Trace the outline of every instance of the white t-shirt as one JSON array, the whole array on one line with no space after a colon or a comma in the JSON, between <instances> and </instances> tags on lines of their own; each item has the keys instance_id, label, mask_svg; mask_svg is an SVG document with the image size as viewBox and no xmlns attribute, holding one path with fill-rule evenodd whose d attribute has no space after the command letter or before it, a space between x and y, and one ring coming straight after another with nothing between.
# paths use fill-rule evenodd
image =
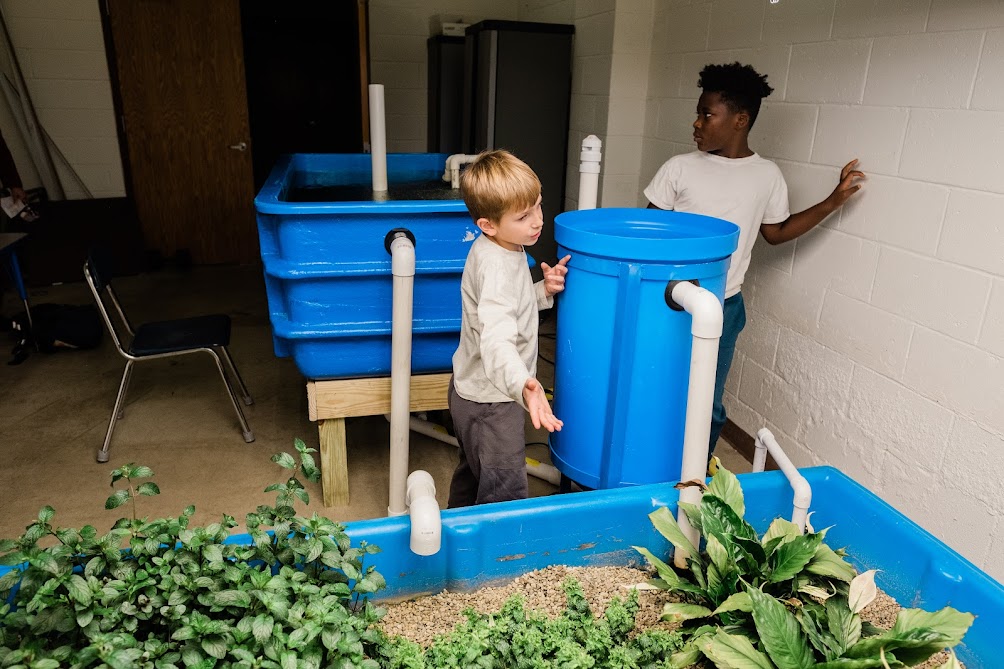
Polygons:
<instances>
[{"instance_id":1,"label":"white t-shirt","mask_svg":"<svg viewBox=\"0 0 1004 669\"><path fill-rule=\"evenodd\" d=\"M728 272L725 298L731 297L740 291L760 225L781 223L790 216L787 187L783 176L776 164L755 154L744 158L734 159L696 151L675 156L663 164L644 191L649 202L662 209L701 214L732 222L739 227L740 233L737 250L733 254Z\"/></svg>"},{"instance_id":2,"label":"white t-shirt","mask_svg":"<svg viewBox=\"0 0 1004 669\"><path fill-rule=\"evenodd\" d=\"M522 392L526 381L535 375L538 350L538 310L553 307L553 298L546 295L542 281L533 284L525 251L510 251L493 242L486 235L481 235L471 244L461 280L462 318L459 346L453 357L454 388L459 396L470 401L485 403L516 401L525 407Z\"/></svg>"}]
</instances>

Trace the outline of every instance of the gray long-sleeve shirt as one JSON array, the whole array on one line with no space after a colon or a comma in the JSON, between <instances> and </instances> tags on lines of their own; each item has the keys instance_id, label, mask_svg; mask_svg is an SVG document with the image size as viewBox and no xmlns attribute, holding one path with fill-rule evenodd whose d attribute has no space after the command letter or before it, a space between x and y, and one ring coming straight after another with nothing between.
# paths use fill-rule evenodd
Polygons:
<instances>
[{"instance_id":1,"label":"gray long-sleeve shirt","mask_svg":"<svg viewBox=\"0 0 1004 669\"><path fill-rule=\"evenodd\" d=\"M458 395L467 400L483 403L516 401L525 407L522 391L527 379L535 376L538 347L538 311L553 306L553 298L546 295L543 282L532 283L525 251L509 251L482 235L473 242L466 261L461 283L462 321L459 346L453 357L454 386Z\"/></svg>"}]
</instances>

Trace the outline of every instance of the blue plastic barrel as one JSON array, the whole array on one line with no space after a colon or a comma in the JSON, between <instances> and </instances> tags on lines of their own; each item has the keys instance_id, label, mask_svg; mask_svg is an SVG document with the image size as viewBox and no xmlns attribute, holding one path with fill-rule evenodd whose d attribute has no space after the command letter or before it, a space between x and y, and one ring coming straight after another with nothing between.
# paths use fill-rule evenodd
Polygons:
<instances>
[{"instance_id":1,"label":"blue plastic barrel","mask_svg":"<svg viewBox=\"0 0 1004 669\"><path fill-rule=\"evenodd\" d=\"M694 280L723 300L730 257L737 247L739 230L734 224L707 216L652 209L605 208L563 213L554 220L559 258L571 253L566 286L558 301L554 413L565 422L562 430L551 435L551 453L554 464L566 477L591 488L607 488L679 480L690 364L691 318L686 312L671 310L666 301L666 286L671 280Z\"/></svg>"}]
</instances>

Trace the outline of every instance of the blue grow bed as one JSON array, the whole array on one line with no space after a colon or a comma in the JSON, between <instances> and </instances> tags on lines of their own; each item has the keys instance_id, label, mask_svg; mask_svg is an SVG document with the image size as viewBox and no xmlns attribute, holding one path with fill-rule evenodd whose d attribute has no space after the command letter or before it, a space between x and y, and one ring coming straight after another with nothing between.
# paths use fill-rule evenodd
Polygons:
<instances>
[{"instance_id":1,"label":"blue grow bed","mask_svg":"<svg viewBox=\"0 0 1004 669\"><path fill-rule=\"evenodd\" d=\"M367 189L371 179L371 157L367 154L294 154L281 157L255 200L261 252L276 356L293 358L301 373L312 380L389 375L390 367L392 296L391 258L383 243L389 230L406 227L416 238L412 369L416 373L448 372L458 341L461 316L459 284L470 243L480 234L461 199L321 202L290 201L290 194L298 189L348 186ZM396 184L424 181L440 183L445 164L446 154L387 154L388 180L393 193Z\"/></svg>"},{"instance_id":2,"label":"blue grow bed","mask_svg":"<svg viewBox=\"0 0 1004 669\"><path fill-rule=\"evenodd\" d=\"M647 514L661 506L675 508L679 493L669 483L570 494L443 511L442 550L434 556L420 557L410 552L408 517L385 518L349 523L348 532L354 541L365 540L384 549L370 559L387 579L388 588L379 595L391 600L438 592L442 590L472 590L554 564L573 566L634 565L642 563L632 545L646 546L657 554L668 551L668 543L653 529ZM813 524L817 527L831 527L825 540L832 548L846 547L857 570L878 569L877 584L903 606L935 610L948 605L974 614L977 619L956 652L969 669L990 669L1002 666L1001 634L1004 630L1004 587L862 486L830 466L801 470L812 487ZM776 516L791 518L792 492L781 472L739 475L746 499L747 520L761 533Z\"/></svg>"}]
</instances>

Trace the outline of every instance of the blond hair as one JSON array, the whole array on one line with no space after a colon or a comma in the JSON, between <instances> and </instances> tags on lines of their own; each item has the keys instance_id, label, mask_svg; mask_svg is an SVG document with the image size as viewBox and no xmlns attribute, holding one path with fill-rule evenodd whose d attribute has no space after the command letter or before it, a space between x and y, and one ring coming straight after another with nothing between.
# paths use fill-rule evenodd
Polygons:
<instances>
[{"instance_id":1,"label":"blond hair","mask_svg":"<svg viewBox=\"0 0 1004 669\"><path fill-rule=\"evenodd\" d=\"M483 217L497 224L505 214L533 207L541 193L541 185L538 177L526 163L505 150L484 151L461 175L461 194L474 222Z\"/></svg>"}]
</instances>

